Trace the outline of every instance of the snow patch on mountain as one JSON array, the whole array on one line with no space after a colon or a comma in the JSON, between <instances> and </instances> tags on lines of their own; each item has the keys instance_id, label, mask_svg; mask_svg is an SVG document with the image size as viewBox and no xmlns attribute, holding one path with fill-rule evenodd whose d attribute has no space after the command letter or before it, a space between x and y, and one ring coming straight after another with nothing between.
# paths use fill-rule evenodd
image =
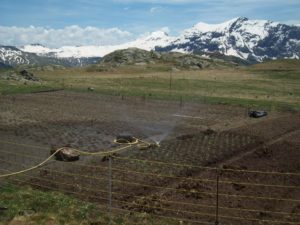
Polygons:
<instances>
[{"instance_id":1,"label":"snow patch on mountain","mask_svg":"<svg viewBox=\"0 0 300 225\"><path fill-rule=\"evenodd\" d=\"M42 47L37 45L33 45L31 46L27 46L28 51L39 51L40 53L39 55L34 53L26 52L12 46L0 46L0 64L8 66L29 65L43 66L50 65L56 65L68 67L78 67L93 64L99 63L100 58L76 58L72 57L68 58L63 58L51 57L51 53L46 52L49 50L42 49ZM45 52L47 53L44 55Z\"/></svg>"},{"instance_id":2,"label":"snow patch on mountain","mask_svg":"<svg viewBox=\"0 0 300 225\"><path fill-rule=\"evenodd\" d=\"M8 49L2 46L0 46L0 61L5 64L9 65L16 64L29 64L29 60L24 57L22 51L19 50L15 48L10 48Z\"/></svg>"},{"instance_id":3,"label":"snow patch on mountain","mask_svg":"<svg viewBox=\"0 0 300 225\"><path fill-rule=\"evenodd\" d=\"M218 52L227 55L235 56L243 59L255 61L261 61L268 58L272 59L288 57L293 57L294 54L300 56L299 45L297 41L300 40L300 31L298 27L294 26L290 26L266 20L250 20L243 17L239 17L220 24L215 24L199 23L191 28L184 31L181 34L175 41L165 48L160 48L161 51L172 51L172 50L188 52L190 53L195 52Z\"/></svg>"},{"instance_id":4,"label":"snow patch on mountain","mask_svg":"<svg viewBox=\"0 0 300 225\"><path fill-rule=\"evenodd\" d=\"M191 28L187 29L184 31L184 35L192 35L204 33L211 32L221 32L225 30L233 24L238 18L234 18L234 19L227 21L223 23L217 24L209 24L202 22L199 23L195 25Z\"/></svg>"},{"instance_id":5,"label":"snow patch on mountain","mask_svg":"<svg viewBox=\"0 0 300 225\"><path fill-rule=\"evenodd\" d=\"M20 47L21 50L25 52L34 53L35 53L39 55L43 55L48 53L52 50L44 46L36 44L31 44L33 45L27 45Z\"/></svg>"},{"instance_id":6,"label":"snow patch on mountain","mask_svg":"<svg viewBox=\"0 0 300 225\"><path fill-rule=\"evenodd\" d=\"M141 37L134 41L123 44L118 45L96 46L90 45L92 46L65 46L60 48L54 49L50 49L43 46L33 45L28 45L20 47L21 50L27 52L34 53L45 56L46 55L54 56L60 58L67 58L72 57L76 58L91 57L102 57L116 50L129 48L134 47L149 51L154 49L156 46L165 47L172 42L175 38L168 36L168 34L162 31L156 31L147 36Z\"/></svg>"},{"instance_id":7,"label":"snow patch on mountain","mask_svg":"<svg viewBox=\"0 0 300 225\"><path fill-rule=\"evenodd\" d=\"M161 30L141 36L137 40L122 44L117 45L97 46L66 46L55 49L50 49L46 47L37 45L29 45L21 47L22 51L35 53L41 56L63 58L102 57L116 50L124 49L134 47L146 50L173 51L171 52L191 53L196 52L211 53L218 52L225 55L235 56L244 59L254 61L261 61L265 59L288 58L300 57L300 48L299 44L300 38L300 26L290 26L266 20L250 20L244 17L240 17L218 24L209 24L201 22L190 28L185 30L177 37L171 37L163 30Z\"/></svg>"},{"instance_id":8,"label":"snow patch on mountain","mask_svg":"<svg viewBox=\"0 0 300 225\"><path fill-rule=\"evenodd\" d=\"M184 49L179 49L175 48L174 50L173 48L171 52L176 52L186 54L184 53L189 53Z\"/></svg>"}]
</instances>

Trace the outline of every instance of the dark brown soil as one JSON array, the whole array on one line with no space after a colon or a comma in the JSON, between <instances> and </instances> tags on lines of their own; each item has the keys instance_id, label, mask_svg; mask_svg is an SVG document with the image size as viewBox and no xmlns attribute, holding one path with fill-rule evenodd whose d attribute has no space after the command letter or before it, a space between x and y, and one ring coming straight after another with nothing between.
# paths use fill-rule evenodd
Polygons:
<instances>
[{"instance_id":1,"label":"dark brown soil","mask_svg":"<svg viewBox=\"0 0 300 225\"><path fill-rule=\"evenodd\" d=\"M160 141L160 146L142 150L134 147L115 154L112 163L112 197L114 207L178 218L215 223L217 174L219 178L219 224L297 224L300 220L300 175L290 175L257 173L248 171L267 171L285 173L300 173L300 154L299 150L300 130L300 113L286 113L270 112L268 117L257 119L248 118L245 113L246 109L240 107L186 103L182 106L180 102L158 101L135 98L106 97L93 94L86 94L62 92L54 92L0 97L0 168L3 172L14 171L30 167L39 163L49 156L50 149L66 146L89 152L105 151L118 147L113 141L118 134L125 132L151 142ZM14 182L29 184L38 188L62 191L104 205L108 205L108 157L80 156L80 160L76 162L51 161L41 168L25 175L11 178ZM201 167L219 167L219 172Z\"/></svg>"}]
</instances>

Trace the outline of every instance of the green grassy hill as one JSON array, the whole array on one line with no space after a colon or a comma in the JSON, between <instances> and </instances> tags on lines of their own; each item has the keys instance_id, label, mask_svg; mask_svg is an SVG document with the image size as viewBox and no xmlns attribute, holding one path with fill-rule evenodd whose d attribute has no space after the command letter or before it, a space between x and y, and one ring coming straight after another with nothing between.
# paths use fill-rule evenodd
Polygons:
<instances>
[{"instance_id":1,"label":"green grassy hill","mask_svg":"<svg viewBox=\"0 0 300 225\"><path fill-rule=\"evenodd\" d=\"M138 65L126 65L115 68L111 71L106 71L90 70L90 68L65 69L45 70L43 71L31 69L31 72L43 80L40 84L34 83L23 83L7 80L0 80L0 92L3 94L21 93L54 88L55 89L63 88L69 91L73 91L86 92L92 89L94 93L110 95L141 96L148 98L162 99L166 99L203 102L217 104L228 104L254 107L267 109L294 110L300 110L300 72L299 61L295 60L278 60L241 68L231 68L213 69L209 68L200 70L172 70L167 66L163 64L153 64L142 66Z\"/></svg>"}]
</instances>

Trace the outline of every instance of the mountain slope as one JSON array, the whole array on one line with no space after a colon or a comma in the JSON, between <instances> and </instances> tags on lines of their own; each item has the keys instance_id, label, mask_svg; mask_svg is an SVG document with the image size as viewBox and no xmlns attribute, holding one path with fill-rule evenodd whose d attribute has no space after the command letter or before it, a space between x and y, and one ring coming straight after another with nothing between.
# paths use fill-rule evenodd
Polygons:
<instances>
[{"instance_id":1,"label":"mountain slope","mask_svg":"<svg viewBox=\"0 0 300 225\"><path fill-rule=\"evenodd\" d=\"M12 67L8 65L1 62L0 63L0 69L4 69Z\"/></svg>"},{"instance_id":2,"label":"mountain slope","mask_svg":"<svg viewBox=\"0 0 300 225\"><path fill-rule=\"evenodd\" d=\"M23 52L31 53L35 53L39 56L60 59L65 58L71 60L94 57L102 57L117 50L135 47L149 51L154 50L164 52L171 52L194 53L209 57L224 55L229 57L222 57L228 60L232 59L236 62L241 62L235 58L230 58L233 56L242 59L241 63L246 64L250 62L260 62L268 59L291 58L300 59L300 27L287 25L265 20L250 20L243 17L239 17L220 24L213 24L199 23L191 28L185 30L177 37L171 37L163 31L157 31L139 38L134 41L118 45L98 46L65 46L60 48L52 49L38 45L27 45L20 48Z\"/></svg>"},{"instance_id":3,"label":"mountain slope","mask_svg":"<svg viewBox=\"0 0 300 225\"><path fill-rule=\"evenodd\" d=\"M131 48L129 47L134 47L142 49L149 51L154 49L157 46L164 47L170 44L170 43L176 39L168 36L165 32L161 31L150 33L152 34L137 39L137 40L123 44L118 45L98 46L66 46L59 48L54 49L50 49L41 45L36 44L23 46L19 48L25 52L35 53L41 56L47 56L61 58L68 58L72 57L76 58L89 57L102 57L108 54L117 50Z\"/></svg>"},{"instance_id":4,"label":"mountain slope","mask_svg":"<svg viewBox=\"0 0 300 225\"><path fill-rule=\"evenodd\" d=\"M72 57L66 58L59 58L48 55L41 54L39 55L32 53L25 52L15 47L11 46L0 46L0 59L1 67L6 67L22 65L35 65L39 66L54 65L58 65L67 67L71 67L82 66L90 64L95 64L99 62L100 58L76 58Z\"/></svg>"},{"instance_id":5,"label":"mountain slope","mask_svg":"<svg viewBox=\"0 0 300 225\"><path fill-rule=\"evenodd\" d=\"M262 61L265 59L288 58L294 58L299 59L300 55L300 27L294 26L290 26L269 21L263 20L251 20L241 17L219 24L209 25L211 24L200 23L189 29L185 30L181 36L164 48L157 47L156 50L165 51L173 51L194 52L198 51L207 52L218 52L227 55L232 55L244 59L252 61Z\"/></svg>"}]
</instances>

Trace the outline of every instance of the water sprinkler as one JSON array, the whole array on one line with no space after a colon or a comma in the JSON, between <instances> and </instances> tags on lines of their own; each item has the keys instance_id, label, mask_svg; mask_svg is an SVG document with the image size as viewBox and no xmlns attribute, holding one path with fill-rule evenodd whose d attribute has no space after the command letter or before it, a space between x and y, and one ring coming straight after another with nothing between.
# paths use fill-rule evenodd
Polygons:
<instances>
[{"instance_id":1,"label":"water sprinkler","mask_svg":"<svg viewBox=\"0 0 300 225\"><path fill-rule=\"evenodd\" d=\"M125 144L134 145L136 144L139 149L142 150L146 150L152 148L156 148L160 147L159 141L154 141L154 143L152 143L133 137L131 134L127 133L124 133L117 135L116 140L115 138L114 142L120 144Z\"/></svg>"},{"instance_id":2,"label":"water sprinkler","mask_svg":"<svg viewBox=\"0 0 300 225\"><path fill-rule=\"evenodd\" d=\"M145 150L153 148L157 148L160 147L159 143L157 142L153 143L149 143L144 141L140 141L143 142L138 145L138 146L140 150Z\"/></svg>"}]
</instances>

